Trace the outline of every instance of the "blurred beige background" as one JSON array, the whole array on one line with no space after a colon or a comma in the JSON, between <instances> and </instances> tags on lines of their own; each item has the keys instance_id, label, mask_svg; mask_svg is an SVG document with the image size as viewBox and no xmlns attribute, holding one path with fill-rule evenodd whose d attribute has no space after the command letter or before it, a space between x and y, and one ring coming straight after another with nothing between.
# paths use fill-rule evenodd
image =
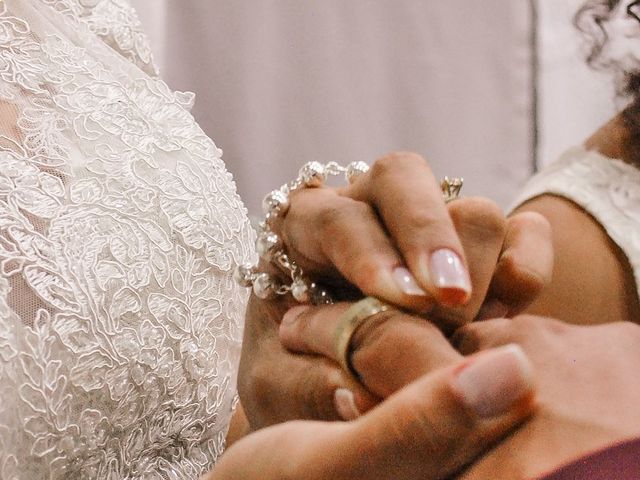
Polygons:
<instances>
[{"instance_id":1,"label":"blurred beige background","mask_svg":"<svg viewBox=\"0 0 640 480\"><path fill-rule=\"evenodd\" d=\"M581 0L205 0L133 0L149 33L164 78L173 88L197 92L194 114L203 128L224 151L224 158L250 211L257 215L263 194L294 177L300 164L310 160L371 161L390 150L413 150L427 156L438 175L465 176L465 193L486 195L505 205L534 169L581 140L613 111L613 91L606 76L590 71L581 61L579 36L570 21Z\"/></svg>"}]
</instances>

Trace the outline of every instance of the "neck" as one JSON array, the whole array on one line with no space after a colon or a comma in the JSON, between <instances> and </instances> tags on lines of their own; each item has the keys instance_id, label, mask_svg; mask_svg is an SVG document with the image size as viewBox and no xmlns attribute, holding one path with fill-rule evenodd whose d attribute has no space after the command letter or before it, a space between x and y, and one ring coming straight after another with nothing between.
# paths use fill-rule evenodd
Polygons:
<instances>
[{"instance_id":1,"label":"neck","mask_svg":"<svg viewBox=\"0 0 640 480\"><path fill-rule=\"evenodd\" d=\"M620 113L603 126L590 137L586 141L584 145L587 149L596 151L608 157L619 159L625 162L636 166L640 166L640 150L638 144L638 137L632 133L624 116L624 113Z\"/></svg>"}]
</instances>

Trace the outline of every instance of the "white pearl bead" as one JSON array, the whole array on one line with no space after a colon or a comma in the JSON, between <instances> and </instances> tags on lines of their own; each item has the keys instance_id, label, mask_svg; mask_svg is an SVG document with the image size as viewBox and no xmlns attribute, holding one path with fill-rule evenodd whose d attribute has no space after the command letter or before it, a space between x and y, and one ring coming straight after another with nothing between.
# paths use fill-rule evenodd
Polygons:
<instances>
[{"instance_id":1,"label":"white pearl bead","mask_svg":"<svg viewBox=\"0 0 640 480\"><path fill-rule=\"evenodd\" d=\"M309 301L309 289L304 279L299 278L294 280L291 286L291 293L295 300L301 303L305 303Z\"/></svg>"},{"instance_id":2,"label":"white pearl bead","mask_svg":"<svg viewBox=\"0 0 640 480\"><path fill-rule=\"evenodd\" d=\"M274 190L265 196L262 203L263 212L267 215L278 214L285 214L289 207L289 202L288 195L280 190Z\"/></svg>"},{"instance_id":3,"label":"white pearl bead","mask_svg":"<svg viewBox=\"0 0 640 480\"><path fill-rule=\"evenodd\" d=\"M369 171L369 165L361 161L360 161L350 163L347 167L346 174L347 179L349 183L353 183L358 177L365 173Z\"/></svg>"},{"instance_id":4,"label":"white pearl bead","mask_svg":"<svg viewBox=\"0 0 640 480\"><path fill-rule=\"evenodd\" d=\"M269 261L281 246L281 243L278 235L271 231L267 230L260 233L257 239L256 244L256 249L261 258L265 260Z\"/></svg>"},{"instance_id":5,"label":"white pearl bead","mask_svg":"<svg viewBox=\"0 0 640 480\"><path fill-rule=\"evenodd\" d=\"M256 270L255 266L251 264L242 264L238 265L234 271L234 280L242 286L247 287L251 287L253 283L253 278L255 274Z\"/></svg>"},{"instance_id":6,"label":"white pearl bead","mask_svg":"<svg viewBox=\"0 0 640 480\"><path fill-rule=\"evenodd\" d=\"M272 279L270 275L266 273L259 273L255 278L253 282L253 289L254 293L258 298L263 299L267 299L273 297L275 294L275 286Z\"/></svg>"},{"instance_id":7,"label":"white pearl bead","mask_svg":"<svg viewBox=\"0 0 640 480\"><path fill-rule=\"evenodd\" d=\"M299 176L303 183L308 187L319 187L323 185L325 181L327 176L325 170L325 166L318 162L314 161L306 164L301 168L299 172Z\"/></svg>"}]
</instances>

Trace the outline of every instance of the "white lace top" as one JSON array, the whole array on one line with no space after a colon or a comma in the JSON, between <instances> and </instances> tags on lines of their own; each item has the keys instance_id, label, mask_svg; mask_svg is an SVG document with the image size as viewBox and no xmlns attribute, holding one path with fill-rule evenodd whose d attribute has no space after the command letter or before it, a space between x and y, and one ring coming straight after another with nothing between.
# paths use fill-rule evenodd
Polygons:
<instances>
[{"instance_id":1,"label":"white lace top","mask_svg":"<svg viewBox=\"0 0 640 480\"><path fill-rule=\"evenodd\" d=\"M222 449L234 400L246 293L231 280L235 264L253 260L253 234L233 182L221 160L221 150L202 132L188 111L194 96L170 90L156 75L148 45L134 12L125 0L0 0L0 479L14 479L196 479L211 468Z\"/></svg>"},{"instance_id":2,"label":"white lace top","mask_svg":"<svg viewBox=\"0 0 640 480\"><path fill-rule=\"evenodd\" d=\"M529 199L547 193L564 197L579 205L599 222L611 238L625 254L633 270L639 295L640 295L640 170L624 162L606 157L594 151L588 151L581 147L576 147L571 149L529 181L515 203L518 205Z\"/></svg>"}]
</instances>

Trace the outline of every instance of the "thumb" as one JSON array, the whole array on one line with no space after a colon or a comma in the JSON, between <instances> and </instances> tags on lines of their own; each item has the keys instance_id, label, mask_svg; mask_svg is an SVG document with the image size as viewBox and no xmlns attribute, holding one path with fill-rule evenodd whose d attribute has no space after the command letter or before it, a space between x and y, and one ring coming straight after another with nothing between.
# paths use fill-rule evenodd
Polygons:
<instances>
[{"instance_id":1,"label":"thumb","mask_svg":"<svg viewBox=\"0 0 640 480\"><path fill-rule=\"evenodd\" d=\"M345 441L336 443L336 453L353 451L359 460L349 474L341 478L370 478L371 472L376 472L375 479L436 479L447 478L468 464L530 415L535 407L532 365L519 346L509 345L497 349L485 351L464 360L456 365L435 371L399 391L354 424L354 430Z\"/></svg>"},{"instance_id":2,"label":"thumb","mask_svg":"<svg viewBox=\"0 0 640 480\"><path fill-rule=\"evenodd\" d=\"M515 214L507 220L507 229L501 254L493 276L487 297L488 298L479 315L479 319L484 319L502 317L507 315L511 317L523 311L538 296L545 286L549 284L552 278L554 262L554 250L551 226L546 218L539 213L526 211Z\"/></svg>"},{"instance_id":3,"label":"thumb","mask_svg":"<svg viewBox=\"0 0 640 480\"><path fill-rule=\"evenodd\" d=\"M437 480L449 477L461 469L529 416L534 408L534 393L531 364L519 347L512 345L475 354L452 367L442 368L405 387L367 414L352 422L290 422L259 431L234 444L207 479L220 480L241 478L245 480L295 478L311 480L329 478L340 480L396 479Z\"/></svg>"}]
</instances>

